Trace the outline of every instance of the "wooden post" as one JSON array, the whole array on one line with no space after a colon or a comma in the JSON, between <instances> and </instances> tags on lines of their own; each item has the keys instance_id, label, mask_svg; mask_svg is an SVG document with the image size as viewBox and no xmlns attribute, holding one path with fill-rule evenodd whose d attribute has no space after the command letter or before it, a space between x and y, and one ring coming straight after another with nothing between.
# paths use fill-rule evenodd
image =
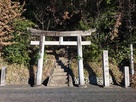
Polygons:
<instances>
[{"instance_id":1,"label":"wooden post","mask_svg":"<svg viewBox=\"0 0 136 102\"><path fill-rule=\"evenodd\" d=\"M130 63L131 75L134 75L134 64L133 51L133 44L130 44Z\"/></svg>"},{"instance_id":2,"label":"wooden post","mask_svg":"<svg viewBox=\"0 0 136 102\"><path fill-rule=\"evenodd\" d=\"M85 84L84 79L84 75L83 64L83 60L82 49L81 40L82 42L81 38L82 40L81 36L77 36L77 42L78 56L78 67L79 81L79 85L84 85Z\"/></svg>"},{"instance_id":3,"label":"wooden post","mask_svg":"<svg viewBox=\"0 0 136 102\"><path fill-rule=\"evenodd\" d=\"M41 35L40 38L40 49L39 54L40 58L38 60L38 66L36 80L36 85L41 85L42 81L42 73L43 65L44 51L44 46L45 36Z\"/></svg>"},{"instance_id":4,"label":"wooden post","mask_svg":"<svg viewBox=\"0 0 136 102\"><path fill-rule=\"evenodd\" d=\"M125 79L124 77L125 81L125 88L129 87L130 85L129 70L129 67L127 66L124 67L124 71Z\"/></svg>"},{"instance_id":5,"label":"wooden post","mask_svg":"<svg viewBox=\"0 0 136 102\"><path fill-rule=\"evenodd\" d=\"M59 44L62 45L63 43L63 37L59 37Z\"/></svg>"},{"instance_id":6,"label":"wooden post","mask_svg":"<svg viewBox=\"0 0 136 102\"><path fill-rule=\"evenodd\" d=\"M108 56L108 52L109 51L105 50L103 52L103 78L104 82L103 80L104 87L109 87L110 86L109 77L109 69Z\"/></svg>"},{"instance_id":7,"label":"wooden post","mask_svg":"<svg viewBox=\"0 0 136 102\"><path fill-rule=\"evenodd\" d=\"M1 73L0 86L5 86L6 84L6 67L2 67L1 72Z\"/></svg>"}]
</instances>

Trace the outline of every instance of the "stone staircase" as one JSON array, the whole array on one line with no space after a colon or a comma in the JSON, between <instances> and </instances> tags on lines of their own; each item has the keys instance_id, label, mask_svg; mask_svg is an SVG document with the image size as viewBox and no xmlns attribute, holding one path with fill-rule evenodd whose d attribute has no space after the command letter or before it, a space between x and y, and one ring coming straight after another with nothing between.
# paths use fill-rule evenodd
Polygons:
<instances>
[{"instance_id":1,"label":"stone staircase","mask_svg":"<svg viewBox=\"0 0 136 102\"><path fill-rule=\"evenodd\" d=\"M58 58L60 59L56 61L56 67L54 69L52 74L49 79L47 87L48 86L58 87L63 86L63 87L68 86L68 75L67 71L68 67L68 59L63 57L62 58Z\"/></svg>"}]
</instances>

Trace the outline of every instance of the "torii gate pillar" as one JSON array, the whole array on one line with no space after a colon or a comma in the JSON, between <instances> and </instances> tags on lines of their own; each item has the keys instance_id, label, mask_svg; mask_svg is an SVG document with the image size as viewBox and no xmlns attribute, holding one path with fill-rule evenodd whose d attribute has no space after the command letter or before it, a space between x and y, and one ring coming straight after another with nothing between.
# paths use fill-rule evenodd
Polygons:
<instances>
[{"instance_id":1,"label":"torii gate pillar","mask_svg":"<svg viewBox=\"0 0 136 102\"><path fill-rule=\"evenodd\" d=\"M36 85L41 85L42 79L42 72L43 66L44 52L44 46L45 36L41 35L40 38L40 49L39 54L40 58L38 60L38 68L36 76Z\"/></svg>"},{"instance_id":2,"label":"torii gate pillar","mask_svg":"<svg viewBox=\"0 0 136 102\"><path fill-rule=\"evenodd\" d=\"M78 56L78 69L79 81L79 85L84 85L85 81L84 83L84 76L83 63L83 59L82 48L82 44L81 46L82 38L81 40L82 37L81 36L77 36L77 42Z\"/></svg>"}]
</instances>

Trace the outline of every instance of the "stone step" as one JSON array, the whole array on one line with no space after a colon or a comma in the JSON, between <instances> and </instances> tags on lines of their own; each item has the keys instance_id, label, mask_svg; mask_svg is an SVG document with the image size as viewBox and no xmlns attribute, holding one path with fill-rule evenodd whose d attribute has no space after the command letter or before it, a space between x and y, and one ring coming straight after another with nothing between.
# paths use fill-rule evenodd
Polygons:
<instances>
[{"instance_id":1,"label":"stone step","mask_svg":"<svg viewBox=\"0 0 136 102\"><path fill-rule=\"evenodd\" d=\"M64 64L65 65L69 63L69 60L63 59L62 59L58 61L57 60L56 65Z\"/></svg>"},{"instance_id":2,"label":"stone step","mask_svg":"<svg viewBox=\"0 0 136 102\"><path fill-rule=\"evenodd\" d=\"M61 76L57 75L59 76L56 75L54 76L52 76L52 80L65 80L69 77L67 76Z\"/></svg>"},{"instance_id":3,"label":"stone step","mask_svg":"<svg viewBox=\"0 0 136 102\"><path fill-rule=\"evenodd\" d=\"M63 72L57 72L52 75L54 76L66 76L68 74L65 72L61 73Z\"/></svg>"},{"instance_id":4,"label":"stone step","mask_svg":"<svg viewBox=\"0 0 136 102\"><path fill-rule=\"evenodd\" d=\"M64 72L64 69L59 68L55 68L54 71L54 73L60 72Z\"/></svg>"},{"instance_id":5,"label":"stone step","mask_svg":"<svg viewBox=\"0 0 136 102\"><path fill-rule=\"evenodd\" d=\"M59 79L60 80L51 80L50 84L65 84L69 81L66 80L63 80Z\"/></svg>"},{"instance_id":6,"label":"stone step","mask_svg":"<svg viewBox=\"0 0 136 102\"><path fill-rule=\"evenodd\" d=\"M57 61L61 60L68 61L68 58L64 57L59 57L59 60Z\"/></svg>"},{"instance_id":7,"label":"stone step","mask_svg":"<svg viewBox=\"0 0 136 102\"><path fill-rule=\"evenodd\" d=\"M54 69L61 69L63 68L59 65L56 65L56 68Z\"/></svg>"},{"instance_id":8,"label":"stone step","mask_svg":"<svg viewBox=\"0 0 136 102\"><path fill-rule=\"evenodd\" d=\"M51 87L67 87L69 85L67 84L50 84Z\"/></svg>"},{"instance_id":9,"label":"stone step","mask_svg":"<svg viewBox=\"0 0 136 102\"><path fill-rule=\"evenodd\" d=\"M68 84L68 79L67 72L65 72L68 65L68 59L66 58L61 57L63 58L58 58L60 59L56 61L56 68L54 70L53 75L50 80L49 86L56 86L54 87L63 86L68 86L67 82Z\"/></svg>"}]
</instances>

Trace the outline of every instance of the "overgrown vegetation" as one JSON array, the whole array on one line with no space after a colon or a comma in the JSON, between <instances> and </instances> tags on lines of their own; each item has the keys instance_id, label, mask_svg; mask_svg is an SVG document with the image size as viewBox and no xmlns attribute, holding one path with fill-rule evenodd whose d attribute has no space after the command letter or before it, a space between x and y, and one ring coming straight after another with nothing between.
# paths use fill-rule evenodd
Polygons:
<instances>
[{"instance_id":1,"label":"overgrown vegetation","mask_svg":"<svg viewBox=\"0 0 136 102\"><path fill-rule=\"evenodd\" d=\"M14 44L7 46L4 47L2 53L3 51L3 55L2 55L5 60L10 63L15 63L28 65L30 60L31 59L29 55L31 51L30 48L30 34L31 33L27 32L27 28L30 27L32 27L34 25L31 21L24 19L14 19L13 23L12 24L13 30L14 30L12 34L13 38L11 39L10 40L11 44L13 42Z\"/></svg>"},{"instance_id":2,"label":"overgrown vegetation","mask_svg":"<svg viewBox=\"0 0 136 102\"><path fill-rule=\"evenodd\" d=\"M13 38L12 37L12 34L14 30L13 29L12 24L13 20L20 17L24 10L23 9L24 4L20 5L20 3L18 2L13 2L10 0L1 0L0 3L0 46L9 45L13 44L10 42L9 43L9 39Z\"/></svg>"}]
</instances>

